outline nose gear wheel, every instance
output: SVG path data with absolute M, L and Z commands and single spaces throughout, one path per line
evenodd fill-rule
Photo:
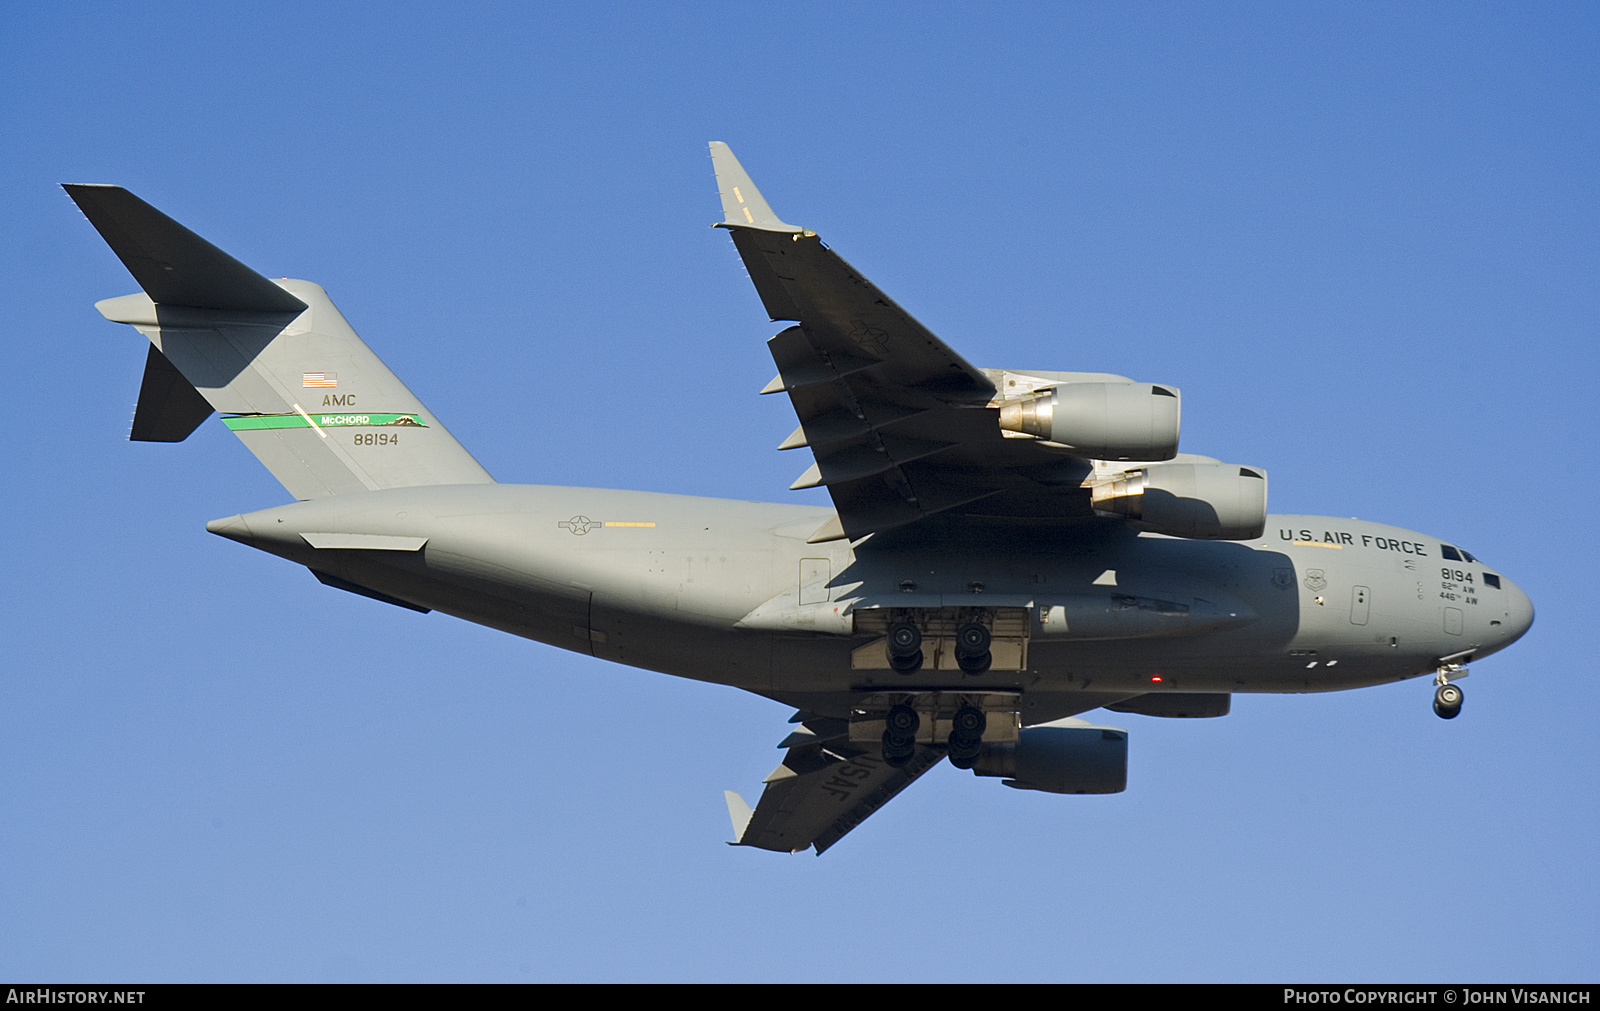
M 1443 719 L 1452 719 L 1459 715 L 1464 697 L 1462 689 L 1455 685 L 1447 683 L 1437 688 L 1433 704 L 1434 713 Z

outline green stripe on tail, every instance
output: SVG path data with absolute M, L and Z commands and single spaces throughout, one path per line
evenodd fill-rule
M 223 418 L 224 422 L 230 430 L 237 432 L 256 430 L 306 428 L 315 426 L 326 428 L 376 427 L 428 427 L 421 417 L 415 414 L 371 413 L 346 412 L 334 414 L 298 414 L 248 415 Z

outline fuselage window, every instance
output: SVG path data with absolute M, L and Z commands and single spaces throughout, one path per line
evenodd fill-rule
M 1482 574 L 1482 579 L 1485 585 L 1498 589 L 1501 589 L 1501 584 L 1500 577 L 1495 574 L 1486 572 Z

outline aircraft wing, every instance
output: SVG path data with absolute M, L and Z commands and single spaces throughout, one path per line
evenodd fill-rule
M 783 762 L 765 779 L 765 789 L 753 812 L 736 792 L 725 791 L 737 838 L 734 844 L 782 852 L 800 852 L 814 847 L 818 856 L 944 758 L 944 748 L 918 746 L 910 763 L 898 768 L 889 766 L 874 747 L 849 742 L 846 720 L 800 712 L 794 716 L 800 727 L 779 745 L 789 750 Z
M 724 791 L 735 837 L 731 844 L 794 854 L 812 847 L 819 856 L 946 757 L 945 745 L 917 745 L 909 763 L 897 768 L 886 763 L 876 742 L 851 741 L 848 720 L 801 709 L 790 718 L 797 728 L 777 746 L 788 750 L 781 764 L 764 779 L 764 790 L 754 810 L 736 791 Z M 1044 714 L 1054 721 L 1127 699 L 1122 693 L 1082 693 L 1051 699 Z
M 791 487 L 827 486 L 836 506 L 839 524 L 817 531 L 811 541 L 858 537 L 966 506 L 1010 516 L 1064 517 L 1092 515 L 1080 484 L 1088 465 L 1051 454 L 1029 440 L 1004 438 L 998 424 L 998 374 L 975 368 L 824 244 L 815 233 L 780 220 L 724 143 L 710 144 L 727 227 L 770 318 L 799 322 L 768 341 L 780 374 L 762 392 L 787 392 L 801 425 L 780 448 L 811 447 L 816 461 Z

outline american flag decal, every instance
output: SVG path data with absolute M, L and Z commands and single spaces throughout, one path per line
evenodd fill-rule
M 305 372 L 303 382 L 303 388 L 311 389 L 316 388 L 337 388 L 337 378 L 335 373 L 315 372 Z

